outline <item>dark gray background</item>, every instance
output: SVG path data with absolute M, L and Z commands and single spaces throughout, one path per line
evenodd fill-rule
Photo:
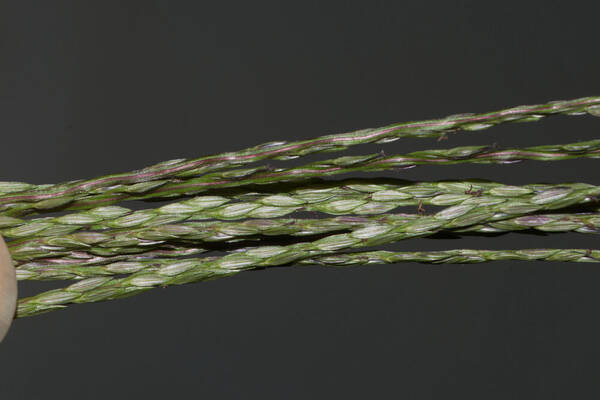
M 398 122 L 600 94 L 597 11 L 587 2 L 531 1 L 511 2 L 247 1 L 3 1 L 0 6 L 0 180 L 50 183 L 136 169 L 162 160 L 234 150 L 268 141 L 298 139 Z M 60 398 L 64 399 L 179 398 L 185 394 L 213 398 L 451 398 L 528 399 L 597 398 L 600 348 L 598 318 L 600 270 L 596 265 L 502 262 L 478 265 L 430 266 L 411 264 L 334 269 L 292 267 L 245 273 L 229 279 L 153 291 L 130 299 L 82 306 L 17 321 L 0 349 L 0 395 L 2 399 Z M 597 138 L 598 119 L 587 117 L 556 117 L 539 123 L 502 126 L 474 134 L 452 135 L 448 141 L 406 140 L 352 150 L 356 154 L 384 149 L 389 154 L 434 147 L 497 143 L 502 146 L 548 144 Z M 507 166 L 422 167 L 392 175 L 415 180 L 478 177 L 513 183 L 579 181 L 598 183 L 597 161 L 583 160 L 546 164 L 533 162 Z M 475 237 L 458 240 L 423 239 L 400 243 L 395 249 L 597 247 L 596 237 L 572 234 L 546 236 L 518 234 L 492 238 Z M 44 282 L 20 284 L 23 296 L 54 286 Z

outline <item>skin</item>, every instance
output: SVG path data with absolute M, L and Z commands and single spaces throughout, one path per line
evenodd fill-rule
M 13 320 L 16 307 L 17 295 L 17 283 L 15 270 L 13 266 L 11 258 L 6 245 L 2 237 L 0 235 L 0 341 L 2 341 L 6 335 Z

